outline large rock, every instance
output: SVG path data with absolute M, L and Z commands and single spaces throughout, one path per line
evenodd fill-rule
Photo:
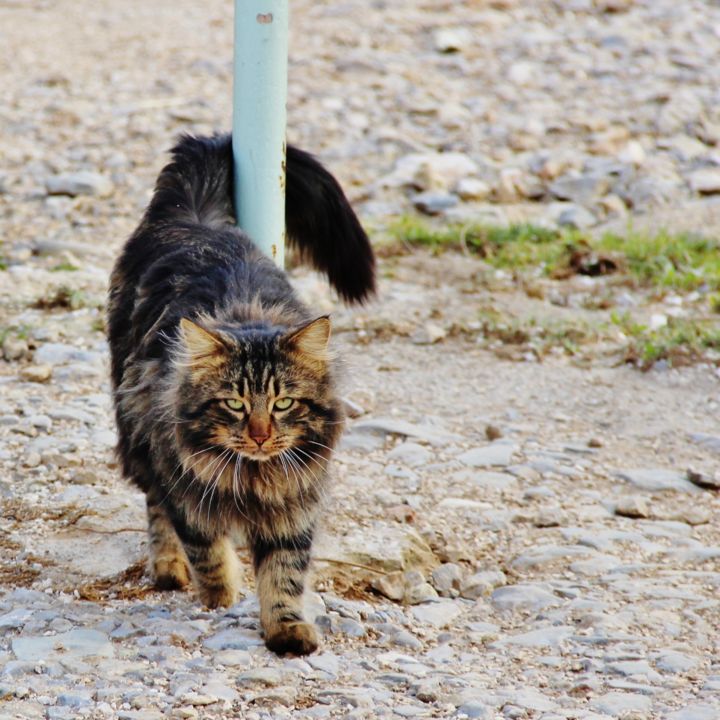
M 435 567 L 438 561 L 428 544 L 412 527 L 378 521 L 368 528 L 357 528 L 342 538 L 322 538 L 318 544 L 315 554 L 319 557 L 363 565 L 389 573 L 400 571 L 418 570 L 424 573 Z

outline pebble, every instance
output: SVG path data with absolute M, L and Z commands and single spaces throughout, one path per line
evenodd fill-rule
M 106 177 L 98 173 L 87 171 L 79 171 L 71 173 L 64 173 L 49 177 L 45 181 L 45 186 L 49 195 L 68 195 L 72 197 L 80 195 L 90 195 L 102 198 L 109 197 L 114 191 L 113 183 Z
M 469 29 L 462 27 L 449 27 L 447 28 L 439 28 L 433 34 L 433 45 L 436 51 L 443 53 L 449 53 L 458 52 L 463 50 L 472 43 L 472 34 Z
M 700 169 L 695 171 L 689 175 L 689 182 L 691 187 L 694 191 L 704 195 L 712 195 L 720 193 L 720 169 L 708 168 L 706 169 Z
M 52 375 L 52 366 L 48 364 L 44 364 L 40 365 L 32 365 L 25 367 L 20 370 L 20 377 L 24 380 L 31 382 L 42 383 L 48 382 Z
M 651 707 L 652 702 L 650 698 L 642 695 L 617 692 L 610 692 L 591 700 L 590 707 L 594 710 L 615 717 L 626 717 L 631 713 L 648 713 Z
M 415 208 L 421 212 L 428 215 L 439 215 L 452 208 L 458 204 L 458 197 L 454 194 L 435 191 L 427 191 L 414 195 L 412 200 Z
M 469 450 L 459 455 L 458 460 L 464 464 L 473 467 L 485 467 L 496 466 L 503 467 L 511 464 L 513 456 L 519 449 L 515 445 L 501 440 L 493 443 L 485 447 Z
M 687 481 L 684 473 L 672 470 L 650 468 L 652 469 L 640 469 L 626 470 L 618 472 L 618 476 L 622 479 L 644 490 L 651 491 L 659 491 L 678 490 L 686 492 L 697 491 L 697 488 Z
M 425 447 L 416 443 L 409 442 L 405 442 L 398 445 L 389 452 L 386 457 L 390 460 L 401 463 L 410 467 L 416 467 L 424 465 L 430 462 L 432 458 L 432 453 Z
M 628 495 L 618 498 L 615 504 L 615 514 L 619 516 L 626 517 L 633 519 L 644 518 L 649 518 L 651 515 L 650 507 L 646 498 L 635 495 Z
M 112 644 L 106 634 L 95 630 L 84 628 L 76 628 L 65 633 L 49 636 L 30 636 L 13 638 L 11 644 L 13 653 L 18 660 L 30 661 L 64 659 L 71 657 L 77 658 L 98 657 L 113 657 L 114 651 Z
M 460 591 L 460 596 L 466 599 L 475 600 L 479 598 L 490 594 L 494 588 L 503 585 L 507 582 L 507 577 L 502 571 L 482 571 L 474 574 L 464 579 L 461 584 Z
M 418 622 L 430 625 L 438 629 L 446 627 L 454 621 L 462 612 L 462 607 L 450 600 L 440 600 L 435 602 L 413 607 L 412 612 L 413 616 Z
M 530 612 L 537 613 L 551 606 L 556 606 L 562 602 L 555 594 L 545 587 L 529 583 L 522 583 L 498 588 L 493 590 L 490 601 L 494 608 L 502 612 Z
M 442 596 L 447 597 L 451 597 L 459 591 L 463 575 L 462 567 L 454 563 L 443 563 L 432 571 L 431 577 L 432 583 L 436 591 Z

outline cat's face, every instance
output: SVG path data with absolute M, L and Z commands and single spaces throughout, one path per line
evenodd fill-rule
M 204 466 L 212 457 L 241 458 L 263 462 L 277 456 L 292 455 L 305 442 L 322 437 L 325 425 L 335 420 L 328 356 L 329 319 L 322 317 L 298 329 L 284 333 L 267 327 L 237 331 L 227 328 L 209 330 L 187 320 L 181 321 L 181 336 L 185 351 L 182 356 L 183 378 L 176 401 L 177 415 L 177 436 L 184 453 L 202 453 Z M 218 468 L 224 460 L 217 459 Z

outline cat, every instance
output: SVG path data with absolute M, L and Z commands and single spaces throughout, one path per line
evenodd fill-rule
M 118 258 L 111 274 L 107 323 L 119 453 L 123 475 L 146 494 L 151 572 L 158 589 L 182 588 L 192 580 L 202 602 L 210 608 L 231 606 L 238 596 L 238 559 L 230 538 L 239 527 L 245 531 L 253 561 L 265 645 L 277 653 L 308 654 L 318 647 L 317 629 L 303 617 L 302 603 L 313 538 L 331 455 L 341 432 L 344 411 L 336 389 L 334 354 L 329 346 L 330 320 L 312 313 L 298 298 L 285 275 L 235 224 L 233 201 L 233 162 L 230 136 L 196 137 L 185 135 L 172 150 L 172 160 L 160 173 L 151 201 L 139 225 Z M 336 179 L 312 156 L 290 145 L 287 149 L 286 220 L 289 242 L 301 256 L 327 275 L 341 299 L 362 303 L 375 293 L 375 261 L 370 243 Z

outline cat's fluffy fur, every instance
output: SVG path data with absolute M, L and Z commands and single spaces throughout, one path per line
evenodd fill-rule
M 302 617 L 302 598 L 320 497 L 327 477 L 327 466 L 342 425 L 342 409 L 335 390 L 327 317 L 318 318 L 299 301 L 284 275 L 233 222 L 231 137 L 196 138 L 184 136 L 173 150 L 173 160 L 161 171 L 150 206 L 115 265 L 111 280 L 108 323 L 120 458 L 124 475 L 147 494 L 151 568 L 159 588 L 183 587 L 192 578 L 202 600 L 210 607 L 231 605 L 237 594 L 236 556 L 230 537 L 238 527 L 244 529 L 252 553 L 266 644 L 277 652 L 309 653 L 317 647 L 316 629 Z M 336 180 L 312 156 L 288 146 L 286 221 L 290 243 L 317 268 L 325 272 L 341 297 L 349 301 L 362 301 L 374 291 L 374 260 L 370 244 Z

